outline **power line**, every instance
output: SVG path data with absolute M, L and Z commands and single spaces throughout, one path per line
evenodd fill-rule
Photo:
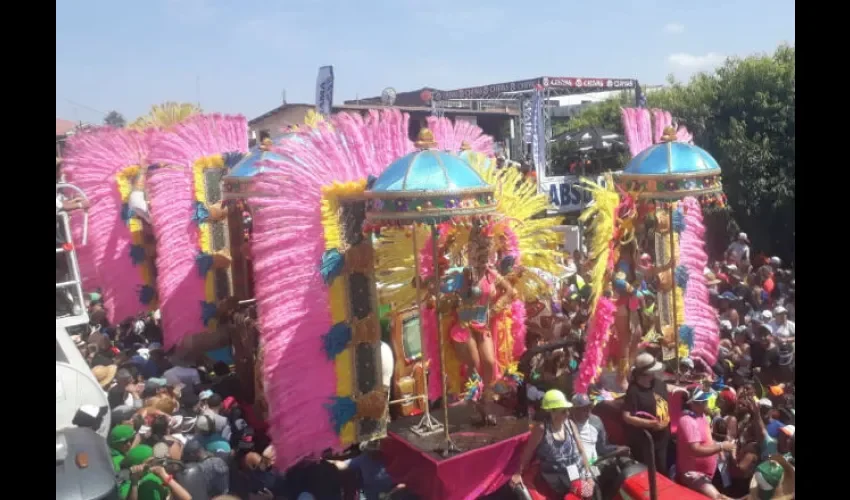
M 65 101 L 75 106 L 77 106 L 88 110 L 99 114 L 104 116 L 108 115 L 108 112 L 104 112 L 91 107 L 74 101 L 70 99 L 65 98 Z

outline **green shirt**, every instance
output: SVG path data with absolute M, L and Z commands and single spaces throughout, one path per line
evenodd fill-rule
M 114 469 L 117 473 L 121 468 L 121 464 L 125 457 L 122 453 L 114 449 L 110 449 L 111 457 L 113 464 Z

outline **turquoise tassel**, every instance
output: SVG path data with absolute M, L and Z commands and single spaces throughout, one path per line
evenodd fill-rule
M 139 299 L 141 304 L 147 305 L 151 303 L 156 296 L 156 292 L 152 287 L 147 285 L 142 285 L 138 290 Z
M 193 210 L 192 219 L 196 224 L 200 224 L 208 219 L 210 214 L 208 210 L 204 204 L 198 201 L 195 201 Z
M 144 247 L 140 245 L 130 245 L 130 257 L 134 265 L 139 265 L 144 263 L 146 255 Z
M 207 253 L 201 252 L 196 257 L 196 262 L 198 269 L 200 277 L 205 277 L 210 270 L 212 269 L 213 265 L 213 256 Z
M 223 161 L 226 168 L 229 169 L 233 168 L 236 165 L 243 159 L 245 155 L 240 152 L 226 152 L 223 156 Z
M 324 284 L 326 285 L 330 285 L 336 277 L 342 273 L 344 266 L 344 255 L 336 249 L 331 249 L 324 252 L 321 263 L 320 270 Z
M 330 412 L 330 418 L 336 433 L 340 434 L 343 426 L 349 422 L 355 417 L 357 410 L 356 402 L 352 399 L 347 397 L 331 397 L 332 402 L 324 405 L 326 409 Z
M 672 220 L 672 224 L 673 230 L 677 233 L 681 234 L 685 230 L 687 226 L 684 214 L 681 207 L 678 207 L 673 213 Z
M 121 218 L 124 223 L 128 225 L 130 220 L 133 216 L 133 212 L 128 203 L 123 203 L 121 209 Z
M 217 314 L 217 308 L 216 304 L 204 301 L 200 301 L 201 305 L 202 312 L 201 316 L 204 326 L 208 325 L 209 321 L 215 318 Z
M 688 270 L 685 266 L 681 265 L 676 267 L 674 275 L 677 286 L 683 289 L 686 289 L 689 278 Z
M 692 327 L 688 325 L 682 325 L 679 329 L 679 334 L 680 340 L 686 344 L 691 351 L 694 346 L 694 331 Z
M 329 360 L 334 360 L 338 354 L 344 351 L 351 339 L 352 335 L 350 326 L 343 322 L 341 322 L 332 326 L 328 333 L 322 336 L 325 351 Z

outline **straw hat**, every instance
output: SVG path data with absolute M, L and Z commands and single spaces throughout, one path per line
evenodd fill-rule
M 92 369 L 92 373 L 102 388 L 106 388 L 110 385 L 114 378 L 117 372 L 118 368 L 116 365 L 110 365 L 108 366 L 96 366 Z
M 795 486 L 795 470 L 782 455 L 777 454 L 770 457 L 768 461 L 764 462 L 758 466 L 750 484 L 750 493 L 747 500 L 761 500 L 765 499 L 776 500 L 791 500 L 794 498 Z

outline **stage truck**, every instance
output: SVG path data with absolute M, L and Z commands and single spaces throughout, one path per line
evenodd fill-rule
M 71 227 L 71 216 L 67 211 L 58 209 L 56 216 L 56 462 L 56 498 L 72 500 L 93 500 L 118 498 L 116 480 L 109 451 L 105 439 L 110 427 L 110 416 L 106 395 L 93 375 L 82 354 L 72 338 L 88 332 L 89 320 L 83 295 L 80 272 Z M 57 200 L 66 199 L 68 194 L 85 199 L 85 194 L 73 184 L 56 183 Z M 87 214 L 83 213 L 83 227 L 81 244 L 85 245 L 87 238 Z M 76 425 L 95 418 L 97 430 Z

